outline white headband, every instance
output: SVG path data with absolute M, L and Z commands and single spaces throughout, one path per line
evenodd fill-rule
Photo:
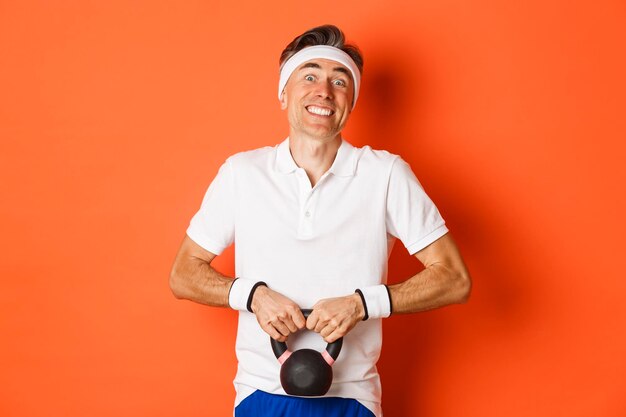
M 352 75 L 354 86 L 354 90 L 353 109 L 355 105 L 358 97 L 360 82 L 360 73 L 358 67 L 350 56 L 345 52 L 335 47 L 323 45 L 319 45 L 304 48 L 288 59 L 281 68 L 279 81 L 278 96 L 280 101 L 284 89 L 292 73 L 302 64 L 313 59 L 320 58 L 335 61 L 343 65 L 348 68 Z

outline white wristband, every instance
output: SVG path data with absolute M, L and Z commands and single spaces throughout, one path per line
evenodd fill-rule
M 360 289 L 367 305 L 367 311 L 370 319 L 382 318 L 389 317 L 391 313 L 391 308 L 389 296 L 389 293 L 385 285 L 377 285 L 375 286 L 366 287 Z
M 232 284 L 230 290 L 228 300 L 229 305 L 232 309 L 244 311 L 248 311 L 247 308 L 247 303 L 249 295 L 253 287 L 257 282 L 256 280 L 247 279 L 243 278 L 237 278 Z

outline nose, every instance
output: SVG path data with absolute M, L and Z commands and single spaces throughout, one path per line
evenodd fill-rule
M 332 84 L 331 80 L 322 80 L 321 82 L 317 83 L 317 87 L 316 94 L 320 97 L 324 99 L 331 99 L 335 96 L 333 96 L 333 91 Z

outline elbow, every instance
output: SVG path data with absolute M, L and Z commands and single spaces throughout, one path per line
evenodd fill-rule
M 457 280 L 457 293 L 458 291 L 457 299 L 459 304 L 464 304 L 468 302 L 471 293 L 472 287 L 472 281 L 470 276 L 467 271 L 462 271 L 464 272 L 459 273 Z
M 184 286 L 179 273 L 178 275 L 175 266 L 170 273 L 169 282 L 169 286 L 172 293 L 176 299 L 185 299 L 184 293 L 185 295 Z

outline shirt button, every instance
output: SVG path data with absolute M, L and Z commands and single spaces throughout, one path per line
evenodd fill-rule
M 306 211 L 305 215 L 306 217 L 310 217 L 311 215 L 312 214 L 308 211 Z

